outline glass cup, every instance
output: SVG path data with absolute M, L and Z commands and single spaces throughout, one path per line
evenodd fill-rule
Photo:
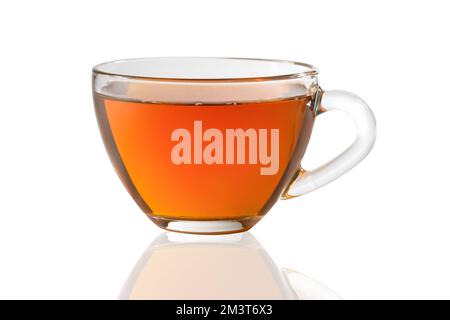
M 176 57 L 121 60 L 99 64 L 93 68 L 93 93 L 96 114 L 104 144 L 115 169 L 131 196 L 152 221 L 164 229 L 188 233 L 217 234 L 240 232 L 250 229 L 265 215 L 278 199 L 290 199 L 312 191 L 334 180 L 355 166 L 370 152 L 376 137 L 375 118 L 366 103 L 354 94 L 343 91 L 324 91 L 319 87 L 317 69 L 306 63 L 263 59 Z M 301 163 L 317 116 L 331 110 L 343 111 L 351 116 L 357 129 L 356 137 L 352 145 L 335 158 L 314 170 L 303 170 Z

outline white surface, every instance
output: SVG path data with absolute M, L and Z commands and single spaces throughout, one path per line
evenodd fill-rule
M 304 197 L 278 203 L 252 231 L 278 266 L 291 268 L 319 281 L 345 298 L 450 298 L 450 205 L 448 201 L 450 116 L 448 97 L 450 64 L 448 6 L 445 1 L 378 1 L 374 2 L 354 1 L 118 1 L 66 2 L 45 0 L 4 2 L 0 4 L 1 51 L 0 162 L 0 298 L 116 298 L 140 255 L 160 232 L 140 211 L 120 183 L 104 151 L 94 116 L 91 95 L 91 67 L 100 62 L 123 58 L 145 56 L 234 56 L 291 59 L 311 63 L 319 68 L 322 88 L 350 90 L 358 94 L 372 107 L 378 122 L 378 139 L 372 153 L 355 169 L 331 184 Z M 319 165 L 338 153 L 352 141 L 351 121 L 342 115 L 330 113 L 319 118 L 304 164 L 307 169 Z
M 123 287 L 119 299 L 185 299 L 189 300 L 214 299 L 284 299 L 295 300 L 342 299 L 339 295 L 319 282 L 293 270 L 282 269 L 273 262 L 270 257 L 250 233 L 245 233 L 210 237 L 201 235 L 183 235 L 183 237 L 173 237 L 174 233 L 163 233 L 155 239 L 142 256 L 131 273 Z M 180 259 L 189 261 L 180 263 Z

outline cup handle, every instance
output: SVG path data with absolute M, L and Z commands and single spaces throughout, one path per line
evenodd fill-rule
M 316 105 L 320 106 L 316 112 L 317 115 L 330 111 L 336 110 L 345 112 L 352 118 L 357 130 L 357 134 L 355 140 L 348 148 L 335 158 L 321 166 L 311 171 L 307 171 L 300 167 L 296 175 L 283 193 L 282 198 L 288 199 L 308 193 L 325 185 L 336 179 L 351 169 L 367 156 L 374 144 L 376 137 L 376 120 L 371 110 L 365 102 L 359 97 L 352 93 L 340 90 L 324 91 L 319 90 L 317 94 Z

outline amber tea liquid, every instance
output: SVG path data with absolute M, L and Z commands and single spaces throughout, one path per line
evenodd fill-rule
M 295 175 L 311 134 L 314 116 L 311 97 L 305 96 L 282 100 L 247 103 L 205 104 L 168 104 L 121 100 L 95 93 L 95 106 L 100 129 L 110 158 L 123 183 L 145 213 L 153 219 L 208 220 L 217 220 L 254 218 L 265 214 L 280 196 L 290 179 Z

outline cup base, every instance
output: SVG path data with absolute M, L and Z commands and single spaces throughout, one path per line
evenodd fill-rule
M 245 217 L 236 219 L 224 220 L 185 220 L 173 218 L 153 216 L 149 217 L 156 225 L 165 230 L 183 233 L 213 235 L 237 233 L 246 231 L 253 227 L 262 217 L 258 216 Z

